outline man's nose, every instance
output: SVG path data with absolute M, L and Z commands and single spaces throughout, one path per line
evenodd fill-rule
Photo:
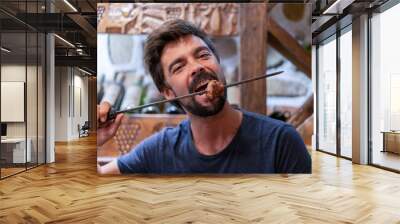
M 192 75 L 192 77 L 201 72 L 204 72 L 205 71 L 205 67 L 202 64 L 198 63 L 197 64 L 196 62 L 192 64 L 191 77 Z

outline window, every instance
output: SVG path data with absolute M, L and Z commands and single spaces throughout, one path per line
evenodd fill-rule
M 398 4 L 393 7 L 379 14 L 374 14 L 371 20 L 371 85 L 370 112 L 371 128 L 370 132 L 372 144 L 371 159 L 373 164 L 393 169 L 400 170 L 400 102 L 399 98 L 400 94 L 400 66 L 398 54 L 400 51 L 400 33 L 397 28 L 400 20 L 400 5 Z
M 352 38 L 351 25 L 343 30 L 343 34 L 341 34 L 340 39 L 340 154 L 345 157 L 352 158 Z
M 334 35 L 332 38 L 325 43 L 319 45 L 318 52 L 318 100 L 318 149 L 332 153 L 336 153 L 336 83 L 336 40 Z

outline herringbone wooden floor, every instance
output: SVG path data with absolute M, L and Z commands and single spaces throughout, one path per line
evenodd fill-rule
M 89 137 L 80 141 L 57 145 L 56 163 L 40 167 L 7 179 L 0 181 L 0 223 L 172 223 L 381 223 L 400 223 L 400 175 L 368 166 L 352 165 L 351 162 L 318 152 L 312 152 L 313 162 L 313 175 L 293 175 L 288 177 L 276 175 L 200 176 L 159 177 L 129 176 L 115 176 L 101 177 L 96 174 L 96 158 L 95 137 Z

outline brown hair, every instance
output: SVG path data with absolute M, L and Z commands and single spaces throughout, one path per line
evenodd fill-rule
M 189 35 L 193 35 L 198 37 L 204 41 L 208 47 L 216 57 L 219 63 L 220 60 L 215 47 L 211 41 L 203 31 L 198 28 L 193 24 L 184 20 L 177 19 L 175 20 L 171 20 L 166 22 L 157 29 L 152 32 L 148 37 L 144 49 L 144 60 L 146 68 L 151 75 L 156 86 L 160 92 L 164 90 L 165 86 L 164 77 L 161 62 L 161 54 L 166 44 L 177 40 L 185 36 Z

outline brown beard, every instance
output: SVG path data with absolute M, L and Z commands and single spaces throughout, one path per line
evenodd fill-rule
M 218 113 L 222 110 L 224 105 L 226 101 L 226 89 L 223 94 L 215 99 L 214 98 L 213 102 L 211 106 L 204 106 L 200 104 L 196 101 L 194 97 L 190 98 L 190 101 L 179 101 L 179 104 L 189 112 L 197 116 L 204 117 L 206 117 L 214 115 Z M 218 76 L 212 73 L 204 71 L 205 72 L 200 72 L 196 74 L 189 86 L 189 93 L 193 93 L 197 89 L 200 84 L 205 82 L 206 81 L 211 80 L 215 80 L 219 81 Z

